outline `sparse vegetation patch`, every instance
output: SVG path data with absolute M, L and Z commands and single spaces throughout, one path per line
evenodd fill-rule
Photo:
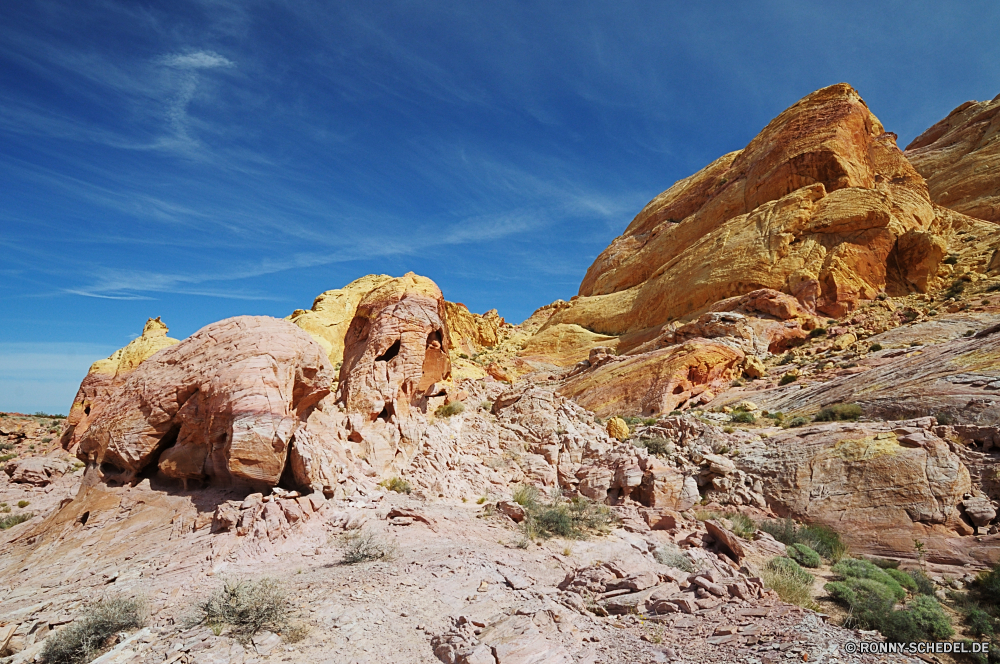
M 92 660 L 109 647 L 112 637 L 121 632 L 142 627 L 146 622 L 145 602 L 141 599 L 110 596 L 88 606 L 84 614 L 68 626 L 51 635 L 46 640 L 42 652 L 42 661 L 48 664 L 81 664 Z

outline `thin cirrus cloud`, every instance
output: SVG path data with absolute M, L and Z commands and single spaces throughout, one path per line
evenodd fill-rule
M 330 3 L 313 0 L 238 3 L 214 0 L 149 3 L 45 1 L 0 4 L 0 243 L 5 259 L 0 276 L 0 342 L 94 343 L 103 349 L 122 346 L 147 317 L 161 315 L 180 338 L 219 318 L 246 313 L 281 316 L 364 274 L 418 272 L 436 280 L 448 298 L 481 312 L 494 307 L 510 320 L 523 320 L 538 306 L 573 295 L 590 263 L 652 197 L 724 153 L 740 149 L 774 116 L 810 91 L 842 80 L 854 84 L 884 124 L 905 142 L 967 99 L 993 98 L 1000 89 L 1000 4 L 972 0 L 959 6 L 890 2 L 891 10 L 875 13 L 861 0 L 821 5 L 780 1 L 751 6 L 728 3 L 577 2 L 570 11 L 557 3 Z M 13 387 L 0 372 L 0 410 Z

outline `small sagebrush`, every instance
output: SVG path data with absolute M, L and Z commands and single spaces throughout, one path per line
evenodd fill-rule
M 290 602 L 280 581 L 272 578 L 263 578 L 258 580 L 238 579 L 229 579 L 205 601 L 198 606 L 201 616 L 201 622 L 215 629 L 228 627 L 234 637 L 245 642 L 266 628 L 279 632 L 287 623 L 290 610 Z
M 654 554 L 657 561 L 661 564 L 690 573 L 695 571 L 695 567 L 690 558 L 678 548 L 674 547 L 663 546 L 655 550 Z
M 412 490 L 412 486 L 408 481 L 398 477 L 394 477 L 384 481 L 380 484 L 387 489 L 399 493 L 411 494 Z
M 440 405 L 435 411 L 435 415 L 446 418 L 462 413 L 465 410 L 464 403 L 457 401 Z
M 46 664 L 81 664 L 92 660 L 108 647 L 111 637 L 121 632 L 142 627 L 146 622 L 146 614 L 145 603 L 142 599 L 117 596 L 109 596 L 87 607 L 85 613 L 67 627 L 48 637 L 42 650 L 42 661 Z
M 814 421 L 819 422 L 846 421 L 855 421 L 861 417 L 862 413 L 861 407 L 856 404 L 839 404 L 821 409 L 814 417 Z
M 818 568 L 821 564 L 821 557 L 817 552 L 807 545 L 800 543 L 796 543 L 786 547 L 788 557 L 796 561 L 799 565 L 809 568 Z
M 381 560 L 389 560 L 395 557 L 397 550 L 395 544 L 385 539 L 374 530 L 362 529 L 348 532 L 344 537 L 345 550 L 343 559 L 345 564 L 353 564 Z

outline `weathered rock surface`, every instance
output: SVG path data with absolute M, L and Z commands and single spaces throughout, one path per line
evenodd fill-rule
M 721 389 L 740 373 L 746 355 L 739 349 L 715 339 L 697 339 L 635 356 L 611 357 L 606 363 L 588 369 L 572 377 L 559 389 L 559 393 L 573 399 L 579 404 L 603 417 L 618 414 L 642 414 L 646 416 L 669 413 L 683 404 L 691 406 L 712 400 L 714 390 Z
M 92 405 L 88 418 L 75 425 L 71 440 L 79 442 L 78 455 L 94 473 L 110 483 L 130 483 L 151 464 L 169 478 L 203 480 L 224 485 L 235 483 L 275 486 L 284 471 L 293 434 L 304 424 L 317 403 L 328 394 L 334 374 L 321 348 L 304 332 L 288 322 L 270 318 L 243 316 L 209 325 L 185 340 L 146 360 Z
M 316 297 L 310 310 L 296 310 L 287 319 L 309 333 L 325 351 L 331 364 L 336 367 L 342 362 L 344 353 L 344 338 L 362 299 L 375 289 L 392 279 L 389 275 L 366 275 L 339 289 L 325 291 Z
M 989 102 L 966 102 L 957 107 L 945 118 L 914 139 L 906 148 L 905 156 L 926 180 L 931 199 L 938 204 L 970 216 L 989 221 L 1000 222 L 1000 95 Z
M 617 337 L 592 332 L 574 324 L 560 324 L 547 327 L 526 341 L 519 355 L 524 359 L 562 367 L 571 366 L 587 357 L 592 349 L 598 347 L 614 347 L 617 342 Z
M 142 335 L 114 353 L 109 358 L 95 362 L 82 382 L 70 410 L 68 418 L 69 427 L 62 442 L 64 449 L 74 450 L 79 441 L 73 434 L 75 427 L 85 428 L 92 419 L 94 407 L 108 398 L 109 390 L 135 369 L 144 361 L 159 351 L 179 343 L 176 339 L 167 337 L 168 327 L 158 318 L 148 319 L 143 329 Z
M 345 338 L 344 362 L 340 372 L 338 399 L 350 413 L 357 413 L 371 421 L 378 419 L 407 418 L 410 409 L 424 405 L 428 396 L 436 395 L 438 383 L 450 377 L 449 343 L 451 338 L 446 324 L 445 303 L 440 290 L 431 280 L 409 273 L 403 277 L 388 281 L 371 292 L 361 301 Z
M 899 275 L 887 267 L 896 263 L 897 241 L 905 235 L 927 232 L 935 216 L 924 182 L 853 89 L 841 83 L 810 94 L 777 117 L 741 152 L 729 154 L 655 198 L 589 269 L 576 300 L 552 317 L 549 324 L 577 324 L 600 333 L 617 335 L 649 328 L 708 307 L 715 301 L 767 287 L 788 293 L 825 314 L 839 316 L 885 289 L 905 292 L 919 289 L 925 273 Z M 933 275 L 938 251 L 933 243 L 908 242 L 908 262 Z
M 495 347 L 500 341 L 499 330 L 506 323 L 494 308 L 482 315 L 471 313 L 465 305 L 461 303 L 445 302 L 445 308 L 451 348 L 464 352 L 469 355 L 476 353 L 485 347 Z

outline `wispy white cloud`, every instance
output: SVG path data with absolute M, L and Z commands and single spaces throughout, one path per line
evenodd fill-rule
M 164 57 L 162 61 L 166 66 L 182 69 L 206 69 L 234 67 L 235 63 L 221 55 L 212 51 L 195 51 L 195 52 L 179 54 L 172 54 Z

